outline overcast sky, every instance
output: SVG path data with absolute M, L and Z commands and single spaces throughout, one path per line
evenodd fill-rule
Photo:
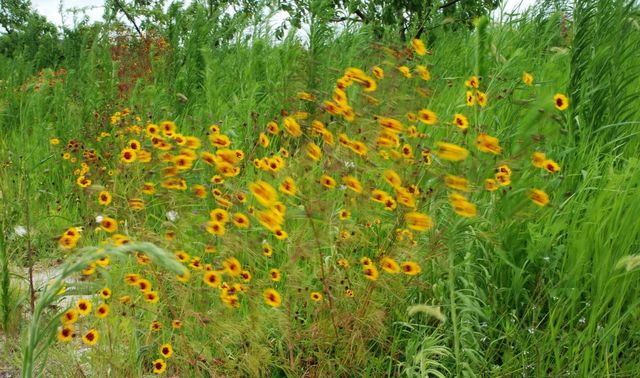
M 86 13 L 92 21 L 99 20 L 102 18 L 103 10 L 103 0 L 62 0 L 64 10 L 71 8 L 80 8 L 87 7 Z M 31 0 L 34 8 L 41 14 L 47 17 L 53 23 L 59 26 L 62 25 L 62 18 L 60 12 L 61 0 Z M 521 8 L 525 8 L 535 3 L 537 0 L 505 0 L 505 10 L 512 11 Z M 64 19 L 64 23 L 69 26 L 73 25 L 72 13 L 63 12 Z M 188 0 L 184 2 L 188 4 Z

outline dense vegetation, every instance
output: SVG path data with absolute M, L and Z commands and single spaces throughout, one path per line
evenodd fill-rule
M 640 370 L 639 281 L 640 215 L 640 12 L 636 0 L 543 1 L 522 14 L 499 14 L 493 1 L 192 1 L 188 6 L 157 1 L 105 1 L 104 23 L 80 22 L 59 31 L 25 2 L 3 0 L 0 15 L 0 266 L 0 372 L 55 376 L 139 376 L 153 374 L 188 376 L 636 376 Z M 276 11 L 283 25 L 266 19 Z

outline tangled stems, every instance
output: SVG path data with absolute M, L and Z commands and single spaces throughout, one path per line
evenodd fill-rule
M 121 246 L 108 246 L 103 248 L 91 247 L 84 248 L 78 251 L 78 258 L 63 265 L 61 273 L 44 291 L 36 303 L 28 332 L 27 343 L 24 350 L 22 374 L 23 378 L 29 378 L 33 377 L 34 366 L 39 357 L 44 353 L 46 357 L 47 350 L 53 339 L 53 333 L 49 332 L 55 323 L 56 317 L 51 318 L 43 328 L 40 323 L 45 310 L 57 300 L 59 292 L 63 286 L 65 279 L 84 269 L 95 260 L 104 257 L 121 257 L 133 252 L 143 252 L 157 264 L 162 267 L 177 274 L 183 274 L 186 268 L 180 264 L 172 254 L 147 241 L 139 243 L 133 243 Z

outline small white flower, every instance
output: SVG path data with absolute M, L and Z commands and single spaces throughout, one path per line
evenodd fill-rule
M 99 215 L 95 218 L 96 223 L 100 224 L 103 221 L 104 217 L 105 216 Z
M 21 225 L 18 225 L 14 227 L 15 234 L 19 237 L 23 237 L 27 235 L 28 231 L 27 231 L 26 227 L 25 227 Z
M 166 215 L 167 219 L 172 222 L 174 222 L 178 217 L 178 213 L 176 212 L 177 211 L 171 210 L 166 213 Z
M 355 163 L 350 161 L 346 161 L 348 162 L 345 162 L 345 167 L 348 168 L 353 168 L 355 167 Z
M 342 191 L 346 190 L 347 188 L 347 186 L 342 184 L 341 184 L 338 189 Z

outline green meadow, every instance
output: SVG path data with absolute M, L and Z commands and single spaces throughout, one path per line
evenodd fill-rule
M 129 377 L 163 375 L 174 377 L 459 377 L 631 377 L 640 375 L 640 50 L 640 5 L 634 0 L 541 1 L 515 14 L 482 1 L 437 2 L 315 1 L 194 1 L 190 3 L 106 1 L 103 21 L 82 21 L 57 29 L 22 1 L 0 1 L 0 46 L 0 377 Z M 285 20 L 287 29 L 266 15 Z

